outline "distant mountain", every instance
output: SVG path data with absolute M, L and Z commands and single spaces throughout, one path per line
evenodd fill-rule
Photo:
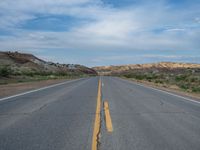
M 0 67 L 4 67 L 6 66 L 10 68 L 13 75 L 14 74 L 18 75 L 23 74 L 68 74 L 75 75 L 73 74 L 80 75 L 97 75 L 97 72 L 93 69 L 81 65 L 75 64 L 62 64 L 50 62 L 47 62 L 43 60 L 38 58 L 35 56 L 31 54 L 28 54 L 16 52 L 0 52 Z
M 94 67 L 93 69 L 97 71 L 100 75 L 119 75 L 128 73 L 133 72 L 168 72 L 176 72 L 187 69 L 194 70 L 200 70 L 200 64 L 183 63 L 165 62 L 162 62 L 160 63 L 141 64 L 134 64 L 130 65 L 112 66 L 106 66 Z

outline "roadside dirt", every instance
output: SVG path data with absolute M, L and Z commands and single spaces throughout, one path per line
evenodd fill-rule
M 40 88 L 54 84 L 60 83 L 68 80 L 66 79 L 59 79 L 55 80 L 50 80 L 36 81 L 32 82 L 18 83 L 4 85 L 0 85 L 0 98 L 1 98 L 14 95 L 17 94 L 28 91 Z
M 199 101 L 200 101 L 200 94 L 186 92 L 182 91 L 177 87 L 172 85 L 168 85 L 167 87 L 163 87 L 167 85 L 164 85 L 158 84 L 151 82 L 138 80 L 132 79 L 122 78 L 124 79 L 132 81 L 146 85 L 154 88 L 169 92 L 175 94 L 186 97 Z

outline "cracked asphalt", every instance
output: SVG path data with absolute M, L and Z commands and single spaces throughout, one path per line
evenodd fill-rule
M 96 100 L 98 84 L 98 78 L 94 78 L 88 79 L 75 80 L 75 81 L 51 88 L 36 92 L 17 97 L 2 101 L 0 101 L 0 150 L 64 150 L 68 149 L 70 150 L 91 149 L 92 136 L 93 128 L 93 124 L 95 116 L 96 104 Z
M 132 82 L 117 78 L 109 77 L 102 77 L 102 81 L 103 85 L 102 90 L 102 101 L 106 100 L 109 102 L 111 118 L 112 118 L 113 129 L 113 133 L 108 133 L 105 127 L 105 123 L 102 123 L 104 127 L 102 127 L 101 134 L 101 142 L 100 149 L 105 150 L 190 150 L 200 150 L 200 104 L 192 102 L 158 91 L 135 84 Z
M 105 121 L 103 109 L 101 107 L 101 121 L 100 136 L 98 148 L 100 150 L 189 150 L 200 150 L 200 104 L 145 87 L 136 84 L 119 78 L 111 77 L 101 77 L 102 85 L 102 103 L 104 100 L 108 101 L 110 113 L 112 120 L 113 132 L 107 132 L 105 125 Z M 93 130 L 94 124 L 97 101 L 96 102 L 99 77 L 93 77 L 74 81 L 61 85 L 43 90 L 0 101 L 0 150 L 91 150 Z

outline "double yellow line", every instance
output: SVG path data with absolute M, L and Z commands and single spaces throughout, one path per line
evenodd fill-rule
M 101 80 L 99 80 L 98 87 L 97 102 L 96 112 L 95 119 L 93 134 L 92 143 L 92 150 L 97 150 L 98 144 L 98 138 L 100 137 L 97 137 L 101 135 L 99 135 L 100 133 L 100 119 L 101 103 Z
M 97 150 L 98 146 L 98 142 L 100 134 L 100 130 L 101 116 L 101 102 L 102 97 L 101 93 L 102 89 L 100 88 L 102 88 L 101 83 L 101 79 L 99 79 L 98 86 L 97 101 L 96 112 L 94 125 L 92 141 L 92 150 Z M 107 101 L 105 102 L 104 103 L 105 118 L 107 130 L 108 132 L 112 132 L 113 130 L 112 123 L 109 110 L 108 102 Z

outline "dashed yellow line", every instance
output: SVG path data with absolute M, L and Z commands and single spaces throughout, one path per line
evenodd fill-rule
M 108 102 L 106 101 L 105 100 L 104 105 L 105 119 L 106 123 L 106 127 L 108 132 L 113 132 L 112 120 L 111 119 L 109 108 Z
M 97 150 L 98 144 L 98 138 L 100 130 L 100 118 L 101 102 L 101 81 L 99 78 L 98 87 L 97 101 L 96 112 L 94 126 L 93 132 L 92 145 L 92 150 Z

